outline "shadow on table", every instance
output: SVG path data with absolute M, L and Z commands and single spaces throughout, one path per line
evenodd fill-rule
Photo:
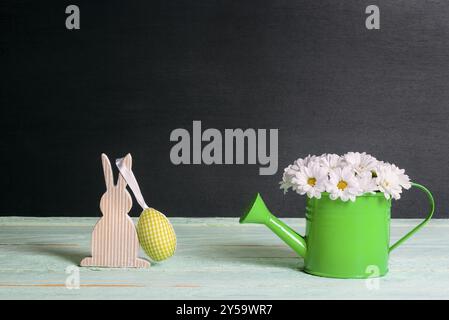
M 30 254 L 34 255 L 49 256 L 53 256 L 65 260 L 65 261 L 75 265 L 79 265 L 81 261 L 85 257 L 90 256 L 90 252 L 84 250 L 80 247 L 71 245 L 51 244 L 36 244 L 31 243 L 27 244 L 15 245 L 15 251 L 19 251 L 25 255 Z
M 79 266 L 82 259 L 91 255 L 90 252 L 81 250 L 81 248 L 73 247 L 60 247 L 46 246 L 42 246 L 44 247 L 39 247 L 36 253 L 40 253 L 48 255 L 52 255 L 63 259 L 66 261 L 78 266 Z
M 244 244 L 224 245 L 213 245 L 209 246 L 205 253 L 203 249 L 202 252 L 206 255 L 198 258 L 202 259 L 207 258 L 207 259 L 218 260 L 233 263 L 238 263 L 242 265 L 252 265 L 264 267 L 272 267 L 289 269 L 294 270 L 302 270 L 303 266 L 303 259 L 299 257 L 291 250 L 283 245 L 277 246 L 249 244 Z

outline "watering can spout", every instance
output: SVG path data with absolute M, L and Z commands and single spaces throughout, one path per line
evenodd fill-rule
M 270 229 L 299 255 L 304 258 L 306 257 L 307 247 L 305 239 L 288 226 L 273 215 L 268 209 L 259 193 L 258 193 L 248 209 L 240 219 L 240 223 L 249 223 L 264 224 Z

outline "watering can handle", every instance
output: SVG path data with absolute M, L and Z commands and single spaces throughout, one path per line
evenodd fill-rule
M 427 196 L 429 201 L 430 207 L 430 211 L 428 215 L 424 221 L 423 221 L 404 236 L 401 238 L 394 244 L 390 247 L 389 252 L 393 250 L 409 238 L 416 232 L 424 226 L 432 217 L 434 212 L 435 206 L 434 199 L 430 191 L 425 187 L 419 184 L 411 182 L 411 186 L 416 188 L 424 192 Z

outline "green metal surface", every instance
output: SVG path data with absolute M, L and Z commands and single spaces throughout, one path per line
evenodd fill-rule
M 305 272 L 322 276 L 342 278 L 365 278 L 371 275 L 371 270 L 375 270 L 379 276 L 385 275 L 388 269 L 389 229 L 391 201 L 386 199 L 380 192 L 374 195 L 366 195 L 358 197 L 355 202 L 344 202 L 340 200 L 331 200 L 328 195 L 323 195 L 321 199 L 308 199 L 306 207 L 306 234 L 308 250 L 308 254 L 305 258 Z
M 303 237 L 271 214 L 258 193 L 252 205 L 242 217 L 239 223 L 257 223 L 266 225 L 299 255 L 304 258 L 304 271 L 313 275 L 337 278 L 365 278 L 385 275 L 388 271 L 389 252 L 405 241 L 428 222 L 432 217 L 434 210 L 434 200 L 429 190 L 419 184 L 413 183 L 412 185 L 425 193 L 428 197 L 430 205 L 430 212 L 425 220 L 400 239 L 390 249 L 390 222 L 391 200 L 387 200 L 382 193 L 368 194 L 357 197 L 355 202 L 330 199 L 328 193 L 323 193 L 321 199 L 307 198 L 306 207 L 306 230 L 305 237 Z
M 435 204 L 433 196 L 429 190 L 425 187 L 424 186 L 417 183 L 412 183 L 412 187 L 414 187 L 422 191 L 426 194 L 427 197 L 429 202 L 430 208 L 429 212 L 425 220 L 423 221 L 404 236 L 401 238 L 390 247 L 389 252 L 390 252 L 400 245 L 406 240 L 411 237 L 411 236 L 429 222 L 432 217 L 435 209 Z

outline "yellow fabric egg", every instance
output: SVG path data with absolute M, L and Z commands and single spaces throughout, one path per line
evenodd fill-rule
M 171 224 L 164 214 L 152 208 L 147 208 L 140 215 L 137 226 L 137 231 L 140 244 L 147 255 L 154 261 L 161 261 L 170 257 L 174 254 L 176 247 L 176 234 Z

